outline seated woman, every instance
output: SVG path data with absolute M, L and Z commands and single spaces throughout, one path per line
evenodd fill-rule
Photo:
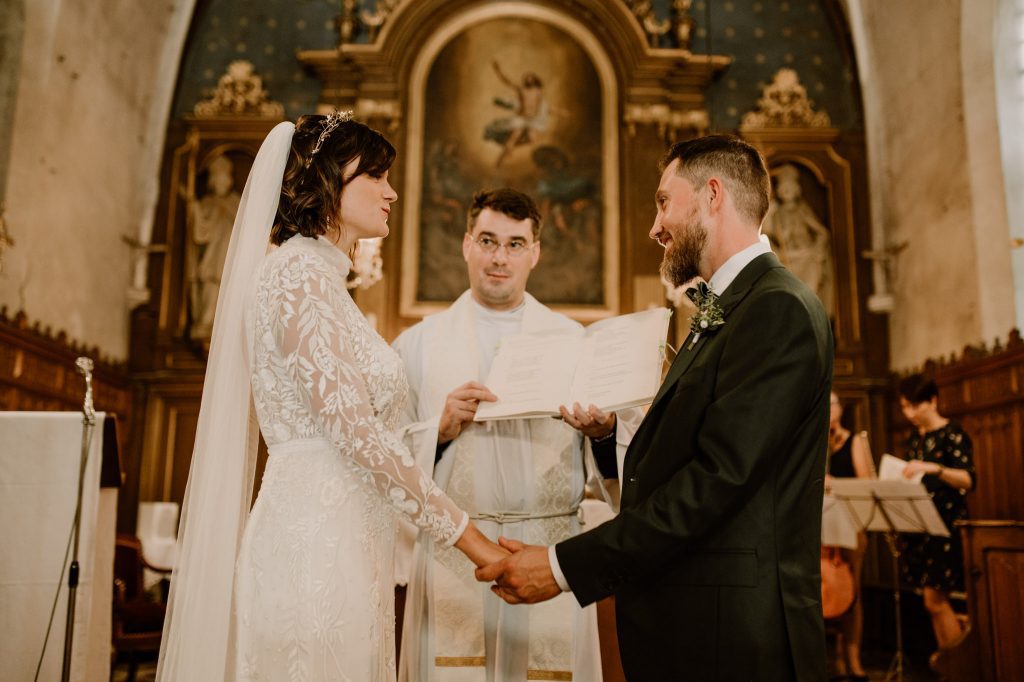
M 850 567 L 855 583 L 855 596 L 853 605 L 838 619 L 840 630 L 836 640 L 836 667 L 839 675 L 851 680 L 868 680 L 867 675 L 861 663 L 860 656 L 863 622 L 862 601 L 860 597 L 861 572 L 866 546 L 866 534 L 858 533 L 858 546 L 855 550 L 843 549 L 841 553 L 843 559 Z M 875 469 L 866 431 L 855 434 L 841 424 L 843 409 L 839 397 L 833 392 L 831 396 L 829 435 L 829 462 L 826 483 L 827 488 L 832 478 L 875 478 Z
M 947 538 L 927 535 L 905 535 L 901 567 L 904 582 L 923 588 L 924 604 L 930 615 L 939 648 L 952 646 L 963 631 L 949 601 L 949 593 L 964 590 L 962 549 L 959 531 L 954 526 L 954 522 L 968 517 L 966 496 L 976 483 L 971 439 L 959 424 L 942 416 L 937 407 L 938 390 L 935 382 L 916 373 L 902 380 L 899 386 L 901 410 L 917 431 L 907 442 L 907 464 L 903 476 L 910 478 L 921 472 L 925 474 L 923 482 L 951 535 Z

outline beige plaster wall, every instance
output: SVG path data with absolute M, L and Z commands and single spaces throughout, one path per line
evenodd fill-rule
M 847 3 L 857 47 L 865 106 L 876 240 L 892 245 L 906 244 L 890 272 L 889 287 L 893 296 L 890 318 L 890 352 L 894 370 L 918 366 L 924 359 L 957 352 L 966 344 L 1005 335 L 1014 324 L 1012 271 L 1007 247 L 1009 236 L 1001 178 L 998 143 L 994 142 L 995 104 L 991 66 L 992 24 L 965 14 L 967 2 L 956 0 L 851 0 Z
M 99 347 L 102 353 L 121 359 L 127 356 L 129 299 L 134 253 L 121 237 L 145 238 L 155 199 L 159 159 L 181 47 L 194 0 L 172 0 L 156 3 L 129 0 L 31 0 L 25 6 L 25 26 L 6 187 L 7 223 L 15 245 L 7 254 L 0 280 L 0 303 L 11 311 L 24 310 L 29 318 L 68 332 L 72 339 Z
M 961 4 L 961 44 L 962 82 L 965 134 L 968 145 L 967 167 L 971 182 L 971 196 L 979 291 L 979 338 L 989 342 L 997 338 L 1005 340 L 1011 327 L 1020 325 L 1014 293 L 1014 270 L 1011 249 L 1011 229 L 1006 190 L 1014 184 L 1004 182 L 1004 166 L 1000 141 L 995 54 L 996 44 L 997 0 L 972 0 Z

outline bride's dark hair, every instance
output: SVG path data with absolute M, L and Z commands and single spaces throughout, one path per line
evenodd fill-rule
M 305 115 L 297 120 L 283 179 L 279 204 L 270 236 L 270 242 L 278 246 L 296 234 L 314 238 L 332 229 L 328 221 L 336 218 L 341 195 L 347 182 L 363 173 L 378 178 L 389 169 L 396 156 L 396 149 L 382 134 L 357 121 L 349 120 L 340 122 L 322 141 L 318 150 L 313 151 L 325 129 L 326 115 Z M 344 167 L 358 157 L 359 161 L 354 173 L 347 180 L 344 176 Z

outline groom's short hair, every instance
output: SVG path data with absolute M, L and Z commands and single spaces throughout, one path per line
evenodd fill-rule
M 467 232 L 472 233 L 480 214 L 485 208 L 505 215 L 517 221 L 527 219 L 531 221 L 532 234 L 535 241 L 539 241 L 541 232 L 541 218 L 539 210 L 533 199 L 525 193 L 509 188 L 478 191 L 474 196 L 468 212 L 467 221 Z
M 751 145 L 731 135 L 711 135 L 673 144 L 661 162 L 662 171 L 674 161 L 679 160 L 678 174 L 687 179 L 699 191 L 713 175 L 723 180 L 739 215 L 756 225 L 760 225 L 768 211 L 771 191 L 770 179 L 764 159 L 758 150 Z

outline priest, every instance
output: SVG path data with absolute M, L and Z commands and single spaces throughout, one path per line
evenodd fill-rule
M 543 305 L 526 292 L 527 281 L 540 256 L 540 215 L 532 198 L 510 188 L 479 192 L 471 204 L 462 248 L 471 286 L 452 306 L 405 331 L 393 344 L 406 365 L 410 388 L 405 415 L 404 438 L 421 465 L 434 471 L 435 480 L 490 538 L 513 537 L 529 544 L 552 544 L 581 532 L 580 507 L 588 478 L 599 495 L 615 506 L 615 489 L 605 481 L 618 478 L 618 465 L 641 415 L 637 410 L 606 414 L 592 405 L 562 406 L 563 419 L 545 418 L 473 423 L 478 403 L 498 399 L 484 384 L 501 338 L 513 334 L 572 329 L 579 324 Z M 602 680 L 595 607 L 581 608 L 569 594 L 531 609 L 511 608 L 474 579 L 473 567 L 460 556 L 430 542 L 416 542 L 409 576 L 399 676 L 401 682 L 460 680 L 496 682 L 531 679 Z M 400 546 L 398 575 L 406 571 Z

